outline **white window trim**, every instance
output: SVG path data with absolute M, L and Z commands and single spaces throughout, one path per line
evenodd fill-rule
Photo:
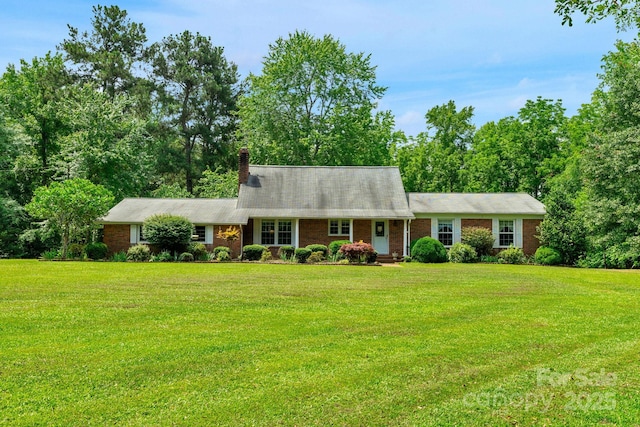
M 262 221 L 274 221 L 274 244 L 265 244 L 271 247 L 286 246 L 290 245 L 292 246 L 296 245 L 298 241 L 297 236 L 298 226 L 298 220 L 286 218 L 262 218 L 254 221 L 254 243 L 257 244 L 263 245 L 262 240 Z M 291 244 L 282 244 L 278 243 L 278 225 L 280 221 L 284 221 L 291 222 L 291 234 L 292 232 L 291 240 Z
M 453 228 L 453 244 L 461 242 L 461 218 L 457 217 L 441 217 L 437 218 L 431 218 L 431 237 L 438 240 L 439 230 L 439 221 L 451 221 Z M 445 245 L 445 247 L 450 248 L 452 245 Z
M 142 224 L 131 224 L 130 227 L 130 243 L 133 244 L 147 244 L 150 243 L 146 240 L 144 240 L 140 239 L 140 235 L 142 231 Z
M 351 236 L 352 224 L 352 220 L 348 219 L 342 219 L 332 218 L 327 221 L 328 231 L 328 236 Z M 331 221 L 338 221 L 338 228 L 339 232 L 337 234 L 331 233 Z M 349 233 L 342 233 L 342 229 L 343 225 L 345 225 L 349 227 Z
M 508 246 L 500 246 L 499 241 L 499 221 L 503 221 L 508 220 L 514 222 L 514 247 L 523 248 L 523 222 L 522 218 L 492 218 L 492 232 L 495 238 L 494 243 L 494 248 L 499 249 L 508 248 Z

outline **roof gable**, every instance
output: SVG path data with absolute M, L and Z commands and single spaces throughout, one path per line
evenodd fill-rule
M 386 218 L 393 219 L 412 218 L 407 201 L 398 167 L 364 167 L 360 166 L 324 167 L 294 166 L 251 166 L 248 182 L 241 185 L 238 200 L 238 208 L 245 211 L 251 217 L 334 218 Z

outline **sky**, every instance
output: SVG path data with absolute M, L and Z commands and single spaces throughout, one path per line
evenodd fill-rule
M 0 18 L 0 70 L 5 70 L 8 64 L 43 56 L 68 36 L 67 24 L 82 30 L 90 30 L 93 5 L 116 5 L 127 11 L 131 20 L 144 24 L 150 42 L 161 41 L 163 37 L 187 30 L 209 36 L 215 46 L 223 47 L 226 58 L 236 64 L 241 75 L 259 74 L 270 44 L 298 30 L 308 32 L 317 37 L 330 34 L 344 45 L 348 52 L 369 54 L 371 63 L 377 67 L 377 83 L 388 88 L 379 105 L 380 109 L 391 110 L 396 119 L 396 127 L 414 136 L 426 129 L 424 116 L 429 109 L 453 100 L 459 109 L 466 106 L 474 107 L 474 122 L 477 126 L 518 113 L 528 99 L 534 100 L 539 96 L 554 100 L 561 99 L 568 116 L 575 114 L 580 105 L 589 102 L 593 90 L 597 88 L 602 56 L 614 49 L 615 40 L 633 40 L 632 33 L 617 33 L 613 21 L 585 24 L 582 16 L 575 17 L 573 27 L 562 26 L 560 17 L 554 14 L 554 0 L 324 0 L 320 1 L 288 0 L 116 0 L 102 2 L 79 0 L 2 0 Z

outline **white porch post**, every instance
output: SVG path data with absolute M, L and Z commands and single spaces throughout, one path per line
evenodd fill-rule
M 403 230 L 403 257 L 408 256 L 407 251 L 408 232 L 409 232 L 408 224 L 410 220 L 405 219 L 404 221 Z
M 296 248 L 300 247 L 299 246 L 299 229 L 300 231 L 299 223 L 299 219 L 298 217 L 295 221 L 295 228 L 294 245 L 292 245 Z
M 350 219 L 349 236 L 349 241 L 353 242 L 353 223 L 354 223 L 353 219 Z

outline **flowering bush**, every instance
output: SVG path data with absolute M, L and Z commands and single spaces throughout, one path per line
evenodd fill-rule
M 357 262 L 364 263 L 369 261 L 374 256 L 375 252 L 371 244 L 360 241 L 361 242 L 346 244 L 342 245 L 339 251 L 343 256 L 351 262 Z

